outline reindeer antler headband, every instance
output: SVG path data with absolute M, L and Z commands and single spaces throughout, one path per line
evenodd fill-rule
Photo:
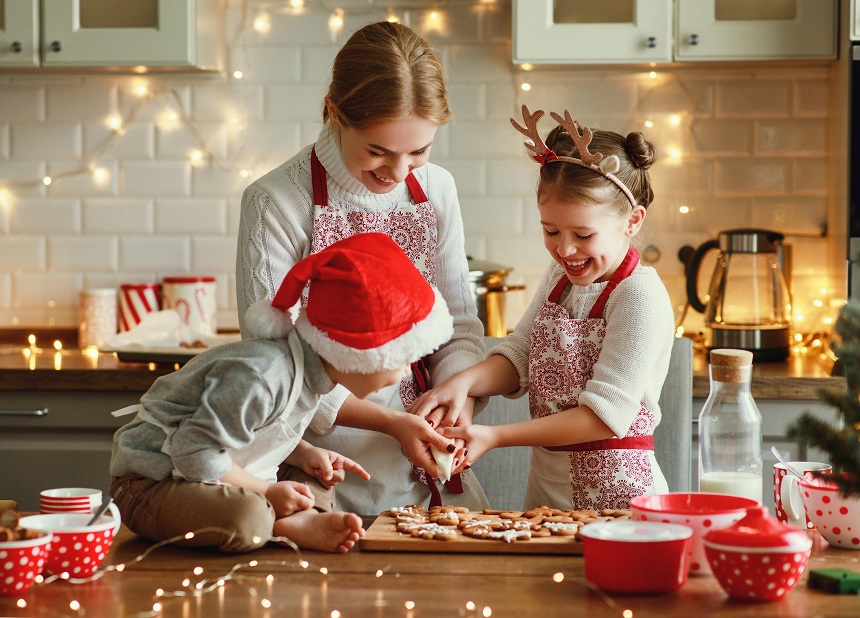
M 569 111 L 565 110 L 563 118 L 554 112 L 550 112 L 551 117 L 569 133 L 579 152 L 580 158 L 559 156 L 551 149 L 546 146 L 537 129 L 538 122 L 544 116 L 544 111 L 540 110 L 530 113 L 526 105 L 522 105 L 522 110 L 525 127 L 518 124 L 516 120 L 510 118 L 512 125 L 521 133 L 529 138 L 523 145 L 534 154 L 532 158 L 543 166 L 550 162 L 561 161 L 575 164 L 593 170 L 606 178 L 616 185 L 624 194 L 634 208 L 637 204 L 635 198 L 627 186 L 613 174 L 620 169 L 620 159 L 615 155 L 604 158 L 602 153 L 591 153 L 588 148 L 593 136 L 592 130 L 583 126 L 580 133 L 580 125 L 571 118 Z

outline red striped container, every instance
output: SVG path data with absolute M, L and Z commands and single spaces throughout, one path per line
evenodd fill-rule
M 161 285 L 156 283 L 132 283 L 120 285 L 119 306 L 119 322 L 120 332 L 127 331 L 135 327 L 143 318 L 146 314 L 161 310 Z

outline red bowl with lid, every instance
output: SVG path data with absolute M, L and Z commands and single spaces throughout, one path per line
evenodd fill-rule
M 705 553 L 711 568 L 720 585 L 731 597 L 739 600 L 763 602 L 780 600 L 790 592 L 801 579 L 811 552 L 812 540 L 805 531 L 781 523 L 769 514 L 767 507 L 759 506 L 749 509 L 744 517 L 728 527 L 710 531 L 704 538 Z
M 672 592 L 685 584 L 688 578 L 692 531 L 688 526 L 658 522 L 648 522 L 625 520 L 617 520 L 590 524 L 579 529 L 583 539 L 585 575 L 589 583 L 606 592 L 628 594 L 648 594 Z

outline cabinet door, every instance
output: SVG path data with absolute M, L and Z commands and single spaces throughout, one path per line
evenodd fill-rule
M 672 43 L 671 38 L 672 0 L 605 0 L 601 3 L 590 0 L 513 0 L 513 63 L 534 63 L 597 64 L 612 63 L 671 62 Z
M 678 0 L 676 7 L 676 59 L 702 61 L 729 60 L 818 59 L 831 59 L 836 57 L 837 43 L 837 0 L 770 0 L 766 2 L 752 2 L 748 0 Z
M 47 67 L 82 66 L 192 66 L 195 60 L 195 0 L 189 0 L 79 0 L 49 0 L 43 3 L 43 65 Z
M 39 67 L 38 26 L 38 2 L 34 0 L 0 0 L 0 66 L 9 67 Z

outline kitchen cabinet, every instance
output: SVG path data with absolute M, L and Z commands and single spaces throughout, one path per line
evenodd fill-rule
M 587 0 L 513 0 L 513 62 L 543 64 L 665 63 L 673 61 L 736 61 L 802 59 L 834 59 L 836 55 L 838 37 L 837 24 L 838 0 L 774 0 L 770 2 L 750 2 L 746 0 L 658 0 L 620 0 L 598 3 Z
M 808 445 L 805 440 L 794 440 L 787 436 L 787 430 L 803 413 L 807 412 L 824 421 L 835 424 L 840 421 L 838 411 L 820 401 L 800 400 L 756 399 L 756 404 L 762 416 L 763 504 L 773 511 L 774 503 L 772 475 L 773 465 L 778 462 L 771 451 L 771 447 L 775 446 L 783 458 L 790 461 L 816 461 L 829 462 L 829 455 Z M 698 487 L 698 415 L 705 403 L 705 399 L 695 398 L 693 404 L 694 414 L 692 436 L 692 470 L 693 478 L 692 487 L 695 492 Z
M 151 69 L 184 69 L 219 70 L 222 64 L 223 8 L 219 0 L 69 0 L 0 0 L 0 68 L 60 68 L 73 67 L 132 68 L 141 72 Z
M 123 424 L 133 419 L 133 415 L 117 418 L 112 417 L 110 412 L 139 402 L 142 392 L 94 392 L 50 391 L 42 392 L 4 391 L 0 400 L 0 451 L 2 458 L 0 465 L 0 498 L 17 500 L 21 511 L 39 511 L 39 493 L 45 489 L 61 487 L 84 487 L 100 489 L 106 496 L 110 483 L 109 466 L 113 433 Z

